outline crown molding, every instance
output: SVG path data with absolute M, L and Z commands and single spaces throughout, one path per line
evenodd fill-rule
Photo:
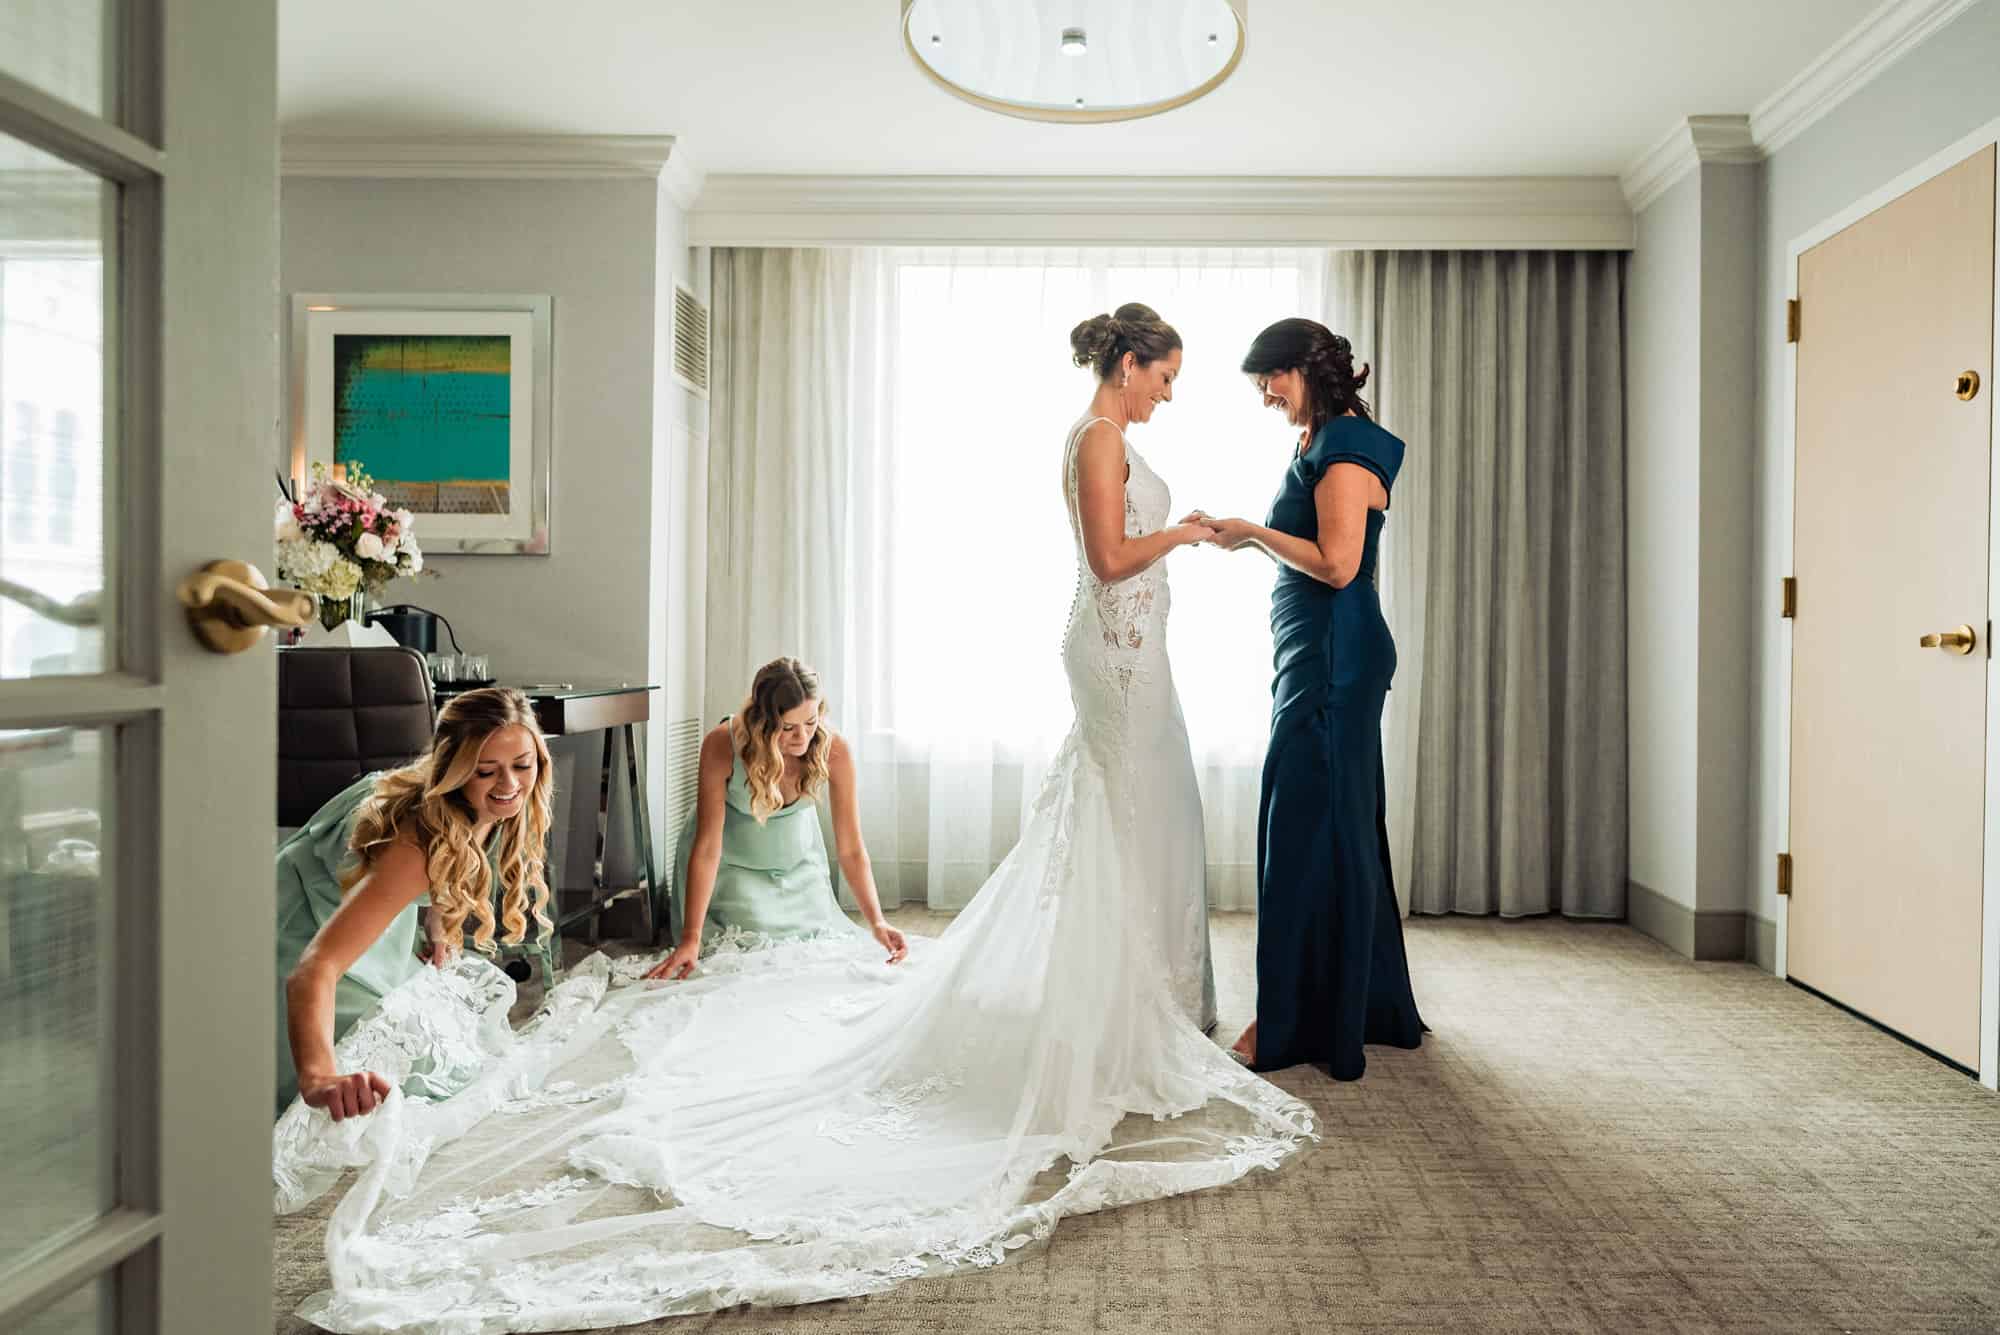
M 280 163 L 283 176 L 460 179 L 524 179 L 663 178 L 684 153 L 675 136 L 520 135 L 516 136 L 366 137 L 285 136 L 281 141 Z
M 692 208 L 705 183 L 706 174 L 684 145 L 675 142 L 659 174 L 661 186 L 683 213 Z
M 1645 209 L 1701 162 L 1745 163 L 1758 161 L 1778 151 L 1918 44 L 1949 23 L 1978 0 L 1886 0 L 1785 85 L 1745 116 L 1693 116 L 1629 165 L 1619 178 L 1634 214 Z
M 1754 140 L 1766 155 L 1773 153 L 1811 126 L 1907 52 L 1971 7 L 1975 0 L 1887 0 L 1777 92 L 1752 110 L 1750 120 Z
M 1633 244 L 1633 217 L 1614 178 L 1396 178 L 993 176 L 842 176 L 717 174 L 708 177 L 689 215 L 690 244 L 753 246 L 895 245 L 1182 245 L 1299 244 L 1392 248 L 1627 249 Z
M 1701 115 L 1688 117 L 1624 171 L 1619 180 L 1625 197 L 1634 213 L 1641 212 L 1702 163 L 1738 164 L 1759 162 L 1763 155 L 1753 136 L 1748 115 Z

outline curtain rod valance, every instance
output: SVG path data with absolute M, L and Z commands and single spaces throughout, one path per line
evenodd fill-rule
M 689 212 L 690 244 L 749 246 L 1036 245 L 1293 245 L 1367 249 L 1481 249 L 1630 250 L 1635 242 L 1635 221 L 1617 180 L 1609 177 L 1491 178 L 1192 178 L 712 175 Z

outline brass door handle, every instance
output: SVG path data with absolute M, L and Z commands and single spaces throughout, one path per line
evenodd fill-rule
M 1981 378 L 1976 370 L 1968 370 L 1957 376 L 1956 395 L 1961 400 L 1970 401 L 1979 393 Z
M 189 624 L 202 643 L 216 653 L 240 653 L 259 642 L 269 627 L 300 627 L 314 615 L 315 601 L 310 594 L 295 590 L 271 591 L 262 573 L 247 563 L 223 560 L 208 562 L 201 571 L 181 581 L 176 596 L 187 611 Z
M 1970 625 L 1961 625 L 1954 630 L 1921 636 L 1920 643 L 1921 648 L 1941 648 L 1960 655 L 1970 654 L 1977 645 L 1977 635 Z

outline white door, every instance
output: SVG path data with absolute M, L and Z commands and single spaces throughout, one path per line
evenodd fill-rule
M 1795 571 L 1799 582 L 1793 649 L 1790 848 L 1794 871 L 1787 926 L 1786 975 L 1971 1070 L 1979 1066 L 1987 717 L 1991 397 L 1958 393 L 1961 373 L 1992 377 L 1995 150 L 1989 146 L 1798 256 L 1801 322 L 1796 361 Z
M 274 660 L 268 637 L 249 652 L 221 656 L 199 646 L 174 598 L 180 580 L 214 558 L 270 563 L 277 411 L 276 22 L 273 0 L 12 0 L 0 5 L 0 1328 L 47 1332 L 250 1332 L 270 1329 L 269 1141 L 273 1071 L 272 881 Z

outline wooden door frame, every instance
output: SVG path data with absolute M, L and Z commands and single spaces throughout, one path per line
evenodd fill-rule
M 2000 1089 L 2000 725 L 2000 658 L 1987 658 L 1986 709 L 1982 937 L 1980 976 L 1980 1025 L 1978 1079 L 1987 1089 Z M 1807 251 L 2000 140 L 2000 119 L 1995 119 L 1791 240 L 1785 264 L 1787 300 L 1799 298 L 1798 263 Z M 1787 572 L 1796 570 L 1797 405 L 1796 392 L 1798 343 L 1787 344 L 1781 410 L 1784 469 L 1777 484 Z M 1783 728 L 1779 751 L 1781 810 L 1777 813 L 1779 850 L 1790 848 L 1793 656 L 1793 624 L 1782 622 L 1781 692 Z M 1989 454 L 1989 558 L 1987 619 L 2000 624 L 2000 444 L 2000 412 L 1991 412 Z M 2000 361 L 2000 187 L 1997 183 L 1993 355 Z M 1786 978 L 1790 902 L 1780 904 L 1776 925 L 1775 973 Z

